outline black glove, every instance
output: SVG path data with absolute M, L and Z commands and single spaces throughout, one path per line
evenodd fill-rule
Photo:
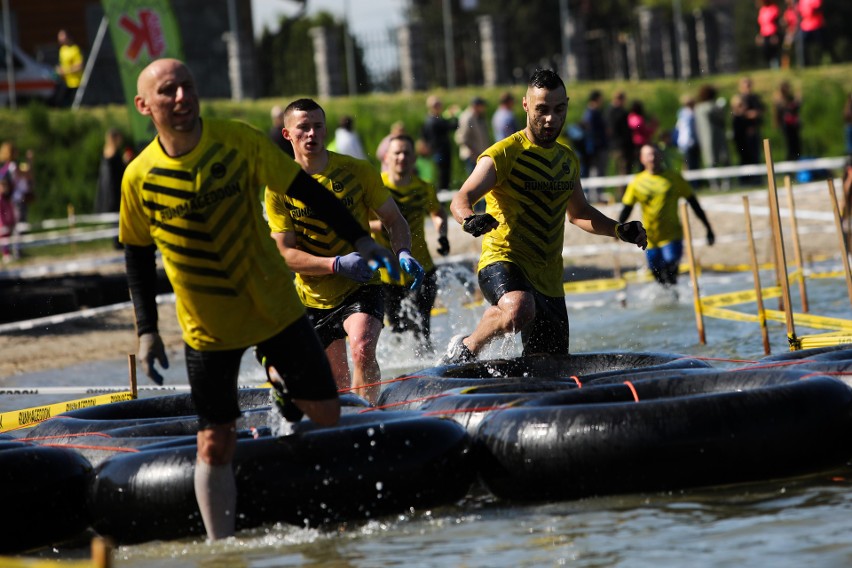
M 628 243 L 635 244 L 644 250 L 647 245 L 647 236 L 644 228 L 640 221 L 630 221 L 616 225 L 615 232 L 618 239 Z
M 442 256 L 447 256 L 450 251 L 450 244 L 447 236 L 440 236 L 438 239 L 439 247 L 436 251 Z
M 164 345 L 160 335 L 156 332 L 150 332 L 139 335 L 137 354 L 138 358 L 142 365 L 145 374 L 157 385 L 163 385 L 164 381 L 163 377 L 156 369 L 154 365 L 155 361 L 165 369 L 169 368 L 169 364 Z
M 487 213 L 481 214 L 473 214 L 463 220 L 462 229 L 476 238 L 496 228 L 499 224 L 497 220 L 494 217 Z
M 706 237 L 708 246 L 713 246 L 715 242 L 715 236 L 712 230 L 708 228 Z

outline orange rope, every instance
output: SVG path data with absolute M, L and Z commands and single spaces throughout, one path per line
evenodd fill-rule
M 68 448 L 75 449 L 85 449 L 107 451 L 130 453 L 137 453 L 141 450 L 134 448 L 128 448 L 104 446 L 78 445 L 79 444 L 42 444 L 43 446 L 50 447 Z
M 635 402 L 639 402 L 639 397 L 637 392 L 633 384 L 629 381 L 624 381 L 623 384 L 625 384 L 630 390 L 633 396 Z
M 35 441 L 57 439 L 72 438 L 76 437 L 89 436 L 99 436 L 107 438 L 111 438 L 113 437 L 105 433 L 99 432 L 86 432 L 82 433 L 72 433 L 61 435 L 20 438 L 19 441 Z
M 449 396 L 449 394 L 445 392 L 436 394 L 418 398 L 386 404 L 381 406 L 373 407 L 369 410 L 380 410 L 390 408 L 407 404 L 411 403 L 422 402 L 431 400 L 447 396 Z
M 438 410 L 425 412 L 422 414 L 428 416 L 433 415 L 444 415 L 466 413 L 472 413 L 487 412 L 501 410 L 508 408 L 513 405 L 509 404 L 510 405 L 499 405 L 484 407 L 479 407 L 463 409 L 458 409 Z
M 338 393 L 343 393 L 366 389 L 372 387 L 385 385 L 403 381 L 415 378 L 428 378 L 428 375 L 405 375 L 392 379 L 370 383 L 357 387 L 347 387 L 338 389 Z

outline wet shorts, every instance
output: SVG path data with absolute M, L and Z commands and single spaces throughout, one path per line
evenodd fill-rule
M 358 288 L 346 297 L 337 307 L 328 309 L 314 308 L 307 308 L 308 317 L 321 341 L 323 347 L 327 347 L 336 340 L 346 338 L 346 333 L 343 324 L 348 317 L 357 313 L 364 313 L 372 316 L 382 323 L 384 319 L 384 304 L 381 285 L 366 285 Z
M 515 291 L 521 291 L 531 293 L 535 302 L 535 319 L 521 331 L 523 355 L 543 353 L 554 354 L 569 354 L 569 325 L 566 305 L 564 297 L 552 297 L 542 294 L 532 286 L 520 268 L 509 262 L 495 262 L 483 268 L 478 274 L 479 285 L 484 296 L 492 305 L 496 305 L 505 293 Z
M 322 400 L 337 398 L 337 389 L 324 350 L 306 317 L 302 317 L 278 334 L 258 344 L 257 348 L 276 369 L 283 378 L 288 391 L 293 399 Z M 221 351 L 198 351 L 185 344 L 187 371 L 193 400 L 199 419 L 199 430 L 217 424 L 227 424 L 241 416 L 237 388 L 240 364 L 245 348 Z

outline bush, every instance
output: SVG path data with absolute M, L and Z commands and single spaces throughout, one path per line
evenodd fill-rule
M 98 168 L 105 131 L 112 126 L 129 133 L 128 108 L 123 106 L 83 108 L 77 111 L 53 109 L 33 102 L 23 113 L 0 109 L 0 131 L 15 134 L 11 137 L 22 150 L 33 149 L 36 155 L 35 169 L 37 198 L 31 209 L 31 221 L 65 216 L 69 204 L 80 214 L 91 212 L 96 190 Z M 763 132 L 772 144 L 776 161 L 783 152 L 783 138 L 771 119 L 772 94 L 782 80 L 788 80 L 802 97 L 803 150 L 809 156 L 841 156 L 844 152 L 842 109 L 845 98 L 852 90 L 852 65 L 846 64 L 794 70 L 750 72 L 756 90 L 763 98 L 768 110 Z M 417 137 L 426 114 L 425 102 L 428 92 L 343 97 L 320 101 L 327 113 L 330 142 L 339 117 L 347 113 L 355 118 L 355 125 L 369 155 L 373 153 L 393 122 L 403 120 L 411 136 Z M 680 96 L 685 93 L 695 94 L 703 83 L 714 83 L 721 96 L 728 98 L 735 93 L 739 75 L 726 75 L 681 81 L 605 82 L 576 82 L 568 84 L 569 104 L 568 123 L 579 123 L 589 91 L 599 88 L 607 98 L 617 89 L 626 90 L 629 100 L 642 99 L 648 113 L 659 120 L 661 133 L 674 126 Z M 237 103 L 219 100 L 202 100 L 202 116 L 239 118 L 266 132 L 269 127 L 269 110 L 274 104 L 284 105 L 299 96 L 283 99 L 267 99 Z M 489 101 L 488 116 L 495 110 L 498 98 L 507 86 L 489 88 L 464 88 L 451 91 L 436 91 L 442 98 L 446 107 L 456 104 L 463 108 L 475 94 Z M 516 113 L 523 120 L 521 101 L 526 86 L 509 86 L 517 98 Z M 464 180 L 463 167 L 457 158 L 454 162 L 453 181 L 457 188 Z

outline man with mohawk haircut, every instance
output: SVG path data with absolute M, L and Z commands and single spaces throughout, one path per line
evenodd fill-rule
M 645 249 L 647 241 L 644 229 L 638 221 L 620 224 L 602 213 L 585 200 L 580 182 L 578 158 L 571 149 L 557 141 L 566 119 L 568 99 L 564 83 L 554 71 L 538 69 L 530 77 L 523 105 L 527 118 L 526 127 L 490 147 L 479 156 L 475 169 L 452 200 L 450 210 L 465 232 L 475 237 L 484 236 L 478 268 L 479 286 L 490 305 L 471 334 L 453 336 L 439 364 L 455 364 L 475 361 L 479 352 L 495 338 L 521 332 L 524 354 L 568 354 L 569 328 L 562 281 L 563 268 L 562 253 L 566 215 L 571 223 L 590 233 L 614 237 Z M 473 205 L 484 197 L 486 201 L 486 213 L 475 214 Z

